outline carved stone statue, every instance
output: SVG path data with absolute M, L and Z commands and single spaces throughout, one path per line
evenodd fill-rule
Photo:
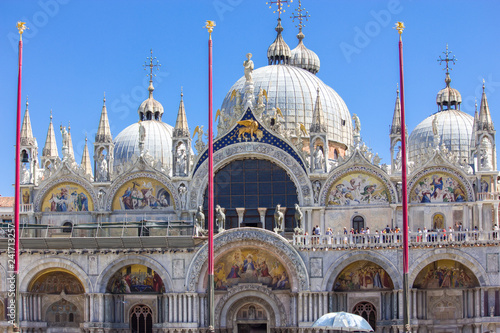
M 220 207 L 220 205 L 216 205 L 215 212 L 216 218 L 215 223 L 216 221 L 216 226 L 218 230 L 219 234 L 220 233 L 224 231 L 225 223 L 226 218 L 225 215 L 223 208 Z
M 302 229 L 302 226 L 303 214 L 301 210 L 299 205 L 297 204 L 295 204 L 295 218 L 296 224 L 298 229 Z
M 186 185 L 182 183 L 183 184 L 180 184 L 178 188 L 178 192 L 180 199 L 181 209 L 186 209 L 187 199 L 187 189 Z
M 378 166 L 380 163 L 382 159 L 379 156 L 377 152 L 373 158 L 373 164 Z
M 276 207 L 274 215 L 275 228 L 275 232 L 282 231 L 283 231 L 284 215 L 281 211 L 280 209 L 280 205 L 279 203 Z
M 60 129 L 62 137 L 62 150 L 63 160 L 65 160 L 68 158 L 69 146 L 69 135 L 66 129 L 66 127 L 63 127 L 61 124 Z
M 23 163 L 21 167 L 21 184 L 29 184 L 31 181 L 31 174 L 27 167 L 26 168 L 26 164 Z
M 323 170 L 324 166 L 325 158 L 324 156 L 322 147 L 319 145 L 317 145 L 313 155 L 314 161 L 314 169 L 317 170 Z
M 186 150 L 184 144 L 182 144 L 178 146 L 177 151 L 177 166 L 176 164 L 177 170 L 177 175 L 180 176 L 184 176 L 188 173 L 186 173 L 187 161 L 187 157 Z
M 319 202 L 319 198 L 321 187 L 321 182 L 318 180 L 317 180 L 313 182 L 313 187 L 314 199 L 315 203 L 317 203 Z
M 432 128 L 434 140 L 434 146 L 437 151 L 438 151 L 440 142 L 439 143 L 440 138 L 439 137 L 438 124 L 437 115 L 434 115 L 432 122 Z
M 354 133 L 358 135 L 360 134 L 361 128 L 360 121 L 357 115 L 355 114 L 353 114 L 352 118 L 354 121 Z
M 243 64 L 244 68 L 244 73 L 246 80 L 246 82 L 251 83 L 253 83 L 252 73 L 254 68 L 254 64 L 252 60 L 251 59 L 252 55 L 251 53 L 247 53 L 246 58 L 247 56 L 247 60 L 245 60 Z
M 97 172 L 98 174 L 97 181 L 101 182 L 109 180 L 108 179 L 108 166 L 106 157 L 102 154 L 101 155 L 99 161 L 99 166 Z
M 199 234 L 203 235 L 205 232 L 204 233 L 205 216 L 203 212 L 203 208 L 201 205 L 199 206 L 195 216 L 195 224 L 196 232 L 197 236 Z
M 395 165 L 394 170 L 399 171 L 401 171 L 402 165 L 402 151 L 400 146 L 396 155 L 395 162 L 394 160 Z

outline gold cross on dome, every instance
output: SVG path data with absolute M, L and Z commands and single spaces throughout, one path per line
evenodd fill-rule
M 301 1 L 299 0 L 299 4 L 297 9 L 296 10 L 297 14 L 293 13 L 292 12 L 292 16 L 289 18 L 292 18 L 292 21 L 293 23 L 295 19 L 297 19 L 299 20 L 299 24 L 295 26 L 300 29 L 298 30 L 302 32 L 302 28 L 305 27 L 305 24 L 303 24 L 303 20 L 308 21 L 308 17 L 310 17 L 309 13 L 301 5 Z M 305 12 L 305 14 L 302 13 Z
M 155 67 L 158 71 L 161 66 L 158 61 L 156 57 L 153 57 L 153 52 L 151 48 L 150 53 L 151 51 L 151 56 L 146 58 L 149 59 L 149 63 L 148 65 L 146 60 L 145 63 L 143 66 L 146 71 L 149 66 L 150 72 L 150 73 L 146 75 L 150 77 L 150 82 L 152 82 L 152 77 L 157 75 L 153 74 L 153 70 Z M 156 63 L 153 62 L 156 61 Z
M 441 65 L 443 61 L 446 62 L 446 66 L 443 70 L 447 69 L 446 70 L 446 72 L 449 73 L 449 70 L 453 70 L 451 69 L 453 68 L 449 67 L 449 62 L 452 62 L 454 66 L 455 65 L 455 61 L 457 61 L 456 57 L 453 54 L 453 56 L 450 60 L 449 56 L 451 52 L 451 51 L 448 50 L 448 43 L 446 46 L 446 50 L 445 52 L 441 52 L 446 55 L 445 59 L 442 59 L 440 55 L 438 61 Z
M 279 19 L 281 14 L 285 12 L 285 9 L 283 9 L 283 4 L 287 4 L 287 6 L 288 8 L 293 1 L 294 0 L 278 0 L 272 1 L 272 0 L 265 3 L 270 6 L 268 7 L 272 9 L 272 5 L 276 4 L 277 5 L 277 9 L 272 12 L 274 13 L 278 12 L 278 13 Z

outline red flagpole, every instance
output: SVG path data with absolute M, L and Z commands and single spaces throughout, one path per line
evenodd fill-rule
M 25 23 L 18 21 L 17 26 L 20 35 L 19 44 L 18 75 L 17 113 L 16 122 L 16 147 L 15 151 L 16 155 L 15 174 L 15 188 L 14 211 L 14 237 L 14 263 L 13 263 L 15 282 L 15 317 L 14 332 L 19 330 L 18 300 L 19 294 L 19 243 L 20 209 L 20 143 L 21 111 L 21 94 L 22 72 L 22 49 L 23 47 L 22 34 L 25 28 Z M 11 270 L 11 264 L 9 260 L 9 270 Z
M 215 332 L 214 321 L 215 310 L 214 307 L 214 243 L 214 197 L 213 152 L 213 144 L 212 97 L 212 43 L 211 34 L 215 25 L 215 21 L 207 21 L 206 27 L 209 32 L 209 39 L 208 44 L 209 54 L 208 63 L 209 67 L 208 80 L 209 89 L 208 102 L 209 115 L 208 148 L 208 229 L 209 233 L 208 238 L 208 272 L 209 312 L 209 332 Z
M 397 22 L 396 27 L 399 33 L 399 63 L 401 95 L 401 136 L 402 158 L 402 197 L 403 219 L 403 320 L 405 332 L 411 332 L 409 310 L 409 244 L 408 213 L 407 175 L 407 165 L 406 142 L 405 110 L 404 95 L 404 84 L 403 61 L 403 51 L 402 34 L 404 27 L 405 29 L 403 22 Z

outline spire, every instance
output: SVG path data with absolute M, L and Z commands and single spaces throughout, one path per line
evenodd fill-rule
M 42 152 L 42 156 L 45 157 L 58 157 L 58 151 L 56 142 L 54 129 L 52 121 L 52 111 L 51 109 L 50 121 L 46 139 L 45 145 Z
M 324 118 L 321 102 L 320 95 L 320 91 L 318 86 L 317 91 L 317 96 L 313 113 L 313 120 L 310 128 L 310 132 L 317 133 L 326 132 L 326 124 Z
M 112 137 L 110 129 L 109 123 L 106 106 L 106 99 L 104 94 L 103 102 L 103 106 L 102 110 L 99 124 L 97 132 L 95 138 L 95 142 L 106 143 L 112 142 Z
M 92 169 L 89 152 L 88 150 L 87 137 L 86 135 L 85 140 L 85 144 L 82 157 L 81 163 L 81 167 L 84 171 L 87 176 L 88 174 L 91 178 L 93 177 L 92 173 Z
M 401 134 L 401 104 L 399 94 L 399 87 L 397 90 L 397 96 L 395 104 L 394 113 L 391 128 L 390 134 Z
M 74 151 L 73 147 L 71 134 L 70 129 L 71 131 L 70 122 L 68 125 L 68 157 L 72 160 L 74 160 Z
M 178 137 L 189 137 L 190 133 L 187 120 L 183 99 L 183 95 L 182 88 L 181 89 L 181 98 L 179 106 L 177 118 L 175 126 L 173 133 L 173 136 Z
M 24 145 L 35 145 L 35 140 L 33 136 L 31 123 L 29 114 L 28 105 L 29 105 L 28 100 L 28 96 L 26 99 L 26 109 L 25 113 L 21 130 L 21 144 Z
M 476 142 L 477 132 L 479 124 L 479 117 L 477 105 L 477 98 L 475 98 L 475 110 L 473 122 L 473 127 L 472 131 L 470 147 L 473 148 L 475 148 Z
M 483 90 L 482 95 L 480 107 L 479 118 L 480 129 L 485 130 L 494 130 L 494 128 L 489 108 L 485 91 L 485 87 L 484 80 L 483 81 L 483 87 L 482 85 Z

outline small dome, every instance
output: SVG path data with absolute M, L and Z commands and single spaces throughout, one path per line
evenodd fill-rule
M 434 138 L 432 126 L 435 115 L 436 117 L 438 133 L 440 140 L 440 144 L 445 146 L 451 152 L 458 153 L 458 156 L 462 159 L 468 159 L 473 127 L 473 117 L 459 110 L 450 109 L 438 112 L 428 117 L 424 120 L 411 132 L 408 143 L 408 158 L 412 161 L 420 161 L 429 147 L 434 147 Z
M 266 90 L 268 97 L 266 109 L 270 110 L 279 106 L 284 116 L 284 129 L 295 129 L 298 123 L 303 123 L 308 130 L 311 125 L 318 89 L 327 131 L 328 139 L 349 147 L 352 142 L 352 123 L 349 111 L 343 99 L 331 88 L 315 75 L 303 69 L 288 65 L 271 65 L 256 69 L 252 72 L 254 89 L 256 99 L 260 89 Z M 246 80 L 243 76 L 231 87 L 222 104 L 221 109 L 225 109 L 229 114 L 233 114 L 236 99 L 231 99 L 231 93 L 235 89 L 243 95 Z
M 301 68 L 307 70 L 315 75 L 319 71 L 320 67 L 320 60 L 316 53 L 306 47 L 303 42 L 304 35 L 301 31 L 297 36 L 299 42 L 296 48 L 291 51 L 290 65 Z
M 149 98 L 142 102 L 138 109 L 139 120 L 156 120 L 160 121 L 164 112 L 163 106 L 158 101 L 153 98 L 153 94 L 154 88 L 151 80 L 148 90 L 149 90 Z
M 276 64 L 289 64 L 291 53 L 289 46 L 287 45 L 282 36 L 281 33 L 284 29 L 281 25 L 281 19 L 278 19 L 278 24 L 275 29 L 277 32 L 277 36 L 275 40 L 269 47 L 267 53 L 268 61 L 269 65 Z
M 166 166 L 171 169 L 172 165 L 171 156 L 173 127 L 160 121 L 152 120 L 141 122 L 145 129 L 145 141 L 144 148 L 156 161 L 159 160 Z M 116 136 L 114 143 L 115 144 L 114 153 L 114 162 L 115 166 L 123 164 L 131 160 L 132 156 L 135 155 L 139 156 L 140 152 L 139 145 L 139 123 L 134 123 L 126 128 Z
M 451 109 L 453 105 L 454 109 L 460 109 L 460 105 L 462 101 L 461 95 L 458 90 L 450 87 L 451 79 L 448 72 L 446 74 L 446 80 L 445 78 L 446 87 L 438 92 L 436 99 L 436 102 L 438 106 L 439 110 Z

